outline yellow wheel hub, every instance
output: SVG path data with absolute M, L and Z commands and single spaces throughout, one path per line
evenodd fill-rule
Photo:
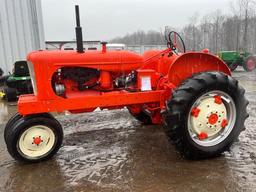
M 192 106 L 189 114 L 187 123 L 188 127 L 189 134 L 193 141 L 202 146 L 208 147 L 216 145 L 225 140 L 231 132 L 235 125 L 236 119 L 236 107 L 234 102 L 231 96 L 224 92 L 220 91 L 212 91 L 200 96 Z
M 196 134 L 199 135 L 203 133 L 207 134 L 208 137 L 212 137 L 218 133 L 223 129 L 222 125 L 223 121 L 227 119 L 227 111 L 225 106 L 224 103 L 219 104 L 215 102 L 215 98 L 206 98 L 202 100 L 201 100 L 200 104 L 192 110 L 191 127 Z M 198 110 L 198 114 L 192 113 Z

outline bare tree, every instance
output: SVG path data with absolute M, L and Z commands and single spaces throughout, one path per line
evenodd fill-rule
M 237 0 L 232 2 L 230 6 L 231 14 L 229 15 L 223 15 L 221 11 L 217 10 L 205 16 L 200 19 L 199 15 L 200 14 L 196 13 L 189 19 L 189 23 L 179 30 L 176 31 L 180 32 L 185 42 L 187 49 L 195 51 L 201 50 L 204 48 L 209 48 L 211 52 L 216 53 L 222 50 L 234 50 L 241 51 L 239 50 L 249 51 L 256 54 L 256 14 L 255 10 L 256 4 L 256 0 Z M 149 32 L 139 31 L 127 35 L 121 38 L 116 38 L 111 41 L 112 42 L 124 43 L 128 45 L 165 45 L 165 33 L 161 29 L 158 31 L 147 31 Z M 168 30 L 176 30 L 172 27 L 167 27 Z

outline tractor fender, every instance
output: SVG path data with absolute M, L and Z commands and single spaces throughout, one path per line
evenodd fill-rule
M 220 59 L 218 57 L 211 54 L 201 52 L 199 53 L 190 52 L 192 53 L 186 53 L 180 56 L 176 59 L 173 62 L 170 66 L 168 74 L 168 78 L 169 82 L 176 86 L 180 85 L 184 80 L 193 76 L 193 75 L 201 72 L 214 71 L 222 72 L 230 76 L 231 72 L 227 65 Z

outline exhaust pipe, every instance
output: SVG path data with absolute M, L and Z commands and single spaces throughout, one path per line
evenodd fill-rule
M 77 51 L 79 53 L 84 53 L 83 42 L 82 29 L 80 25 L 80 21 L 79 6 L 77 5 L 75 6 L 76 20 L 76 35 Z

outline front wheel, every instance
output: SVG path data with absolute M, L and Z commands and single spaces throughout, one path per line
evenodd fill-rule
M 15 118 L 16 122 L 9 124 L 11 126 L 6 126 L 5 130 L 6 136 L 6 143 L 8 151 L 13 158 L 19 161 L 28 162 L 38 162 L 50 159 L 54 155 L 56 154 L 60 147 L 62 143 L 63 137 L 63 132 L 62 128 L 60 124 L 56 119 L 43 116 L 36 116 L 32 117 L 27 117 Z
M 10 134 L 9 128 L 13 126 L 18 120 L 23 118 L 22 115 L 18 114 L 20 113 L 15 113 L 8 121 L 5 126 L 6 127 L 4 131 L 4 139 L 6 143 L 6 137 L 7 139 L 9 132 Z M 40 116 L 42 117 L 54 119 L 54 118 L 51 114 L 47 113 L 42 113 L 44 114 L 36 114 L 25 117 L 27 118 L 41 117 Z
M 237 81 L 231 77 L 219 72 L 207 72 L 205 73 L 197 74 L 182 83 L 174 92 L 172 98 L 168 103 L 167 110 L 164 115 L 165 125 L 166 132 L 171 141 L 176 147 L 178 151 L 188 159 L 203 159 L 213 157 L 215 157 L 228 150 L 233 143 L 238 137 L 241 131 L 244 130 L 244 124 L 245 120 L 248 116 L 246 109 L 248 102 L 244 96 L 245 91 L 239 86 Z

